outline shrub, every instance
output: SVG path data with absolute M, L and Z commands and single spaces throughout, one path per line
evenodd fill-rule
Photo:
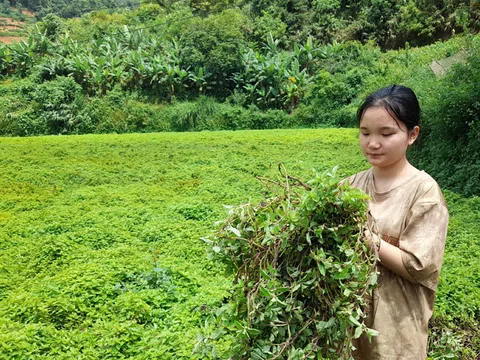
M 228 90 L 232 89 L 234 84 L 230 79 L 232 73 L 239 71 L 242 65 L 241 58 L 241 50 L 245 43 L 242 26 L 247 20 L 241 12 L 234 10 L 226 10 L 216 15 L 213 15 L 204 20 L 197 18 L 189 23 L 181 32 L 179 42 L 181 63 L 187 68 L 203 67 L 211 76 L 212 89 L 211 92 L 219 97 L 224 97 L 228 94 Z
M 297 125 L 297 119 L 293 116 L 288 114 L 284 111 L 280 110 L 271 110 L 261 111 L 255 106 L 251 105 L 246 109 L 242 107 L 223 104 L 213 118 L 211 130 L 231 130 L 254 129 L 265 129 L 288 128 L 293 127 Z
M 172 131 L 188 131 L 202 129 L 208 129 L 209 118 L 217 111 L 218 107 L 216 103 L 211 99 L 202 96 L 200 99 L 194 102 L 180 102 L 175 104 L 167 110 Z
M 357 122 L 356 117 L 357 104 L 353 104 L 346 106 L 341 106 L 331 109 L 314 105 L 302 105 L 292 114 L 296 119 L 296 121 L 299 126 L 312 127 L 319 127 L 323 128 L 330 127 L 355 127 Z
M 17 95 L 2 95 L 0 98 L 0 136 L 28 136 L 45 134 L 47 130 L 45 124 L 41 122 L 36 115 L 31 105 L 32 104 L 26 104 Z
M 76 126 L 76 116 L 83 106 L 84 101 L 82 93 L 82 88 L 71 77 L 59 77 L 52 81 L 40 84 L 29 84 L 21 89 L 23 96 L 27 101 L 31 101 L 35 115 L 40 123 L 44 124 L 46 134 L 51 134 L 70 133 Z

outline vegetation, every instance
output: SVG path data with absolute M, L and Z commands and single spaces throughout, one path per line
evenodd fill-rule
M 36 13 L 37 18 L 39 19 L 43 18 L 46 14 L 54 13 L 64 18 L 78 17 L 87 12 L 100 9 L 107 9 L 118 10 L 124 8 L 138 7 L 140 3 L 140 0 L 78 0 L 74 1 L 64 0 L 3 0 L 4 7 L 24 7 Z
M 345 176 L 368 167 L 357 145 L 357 131 L 352 129 L 330 129 L 326 130 L 287 130 L 113 135 L 95 135 L 1 139 L 0 212 L 0 358 L 10 359 L 31 358 L 166 358 L 191 359 L 195 343 L 208 339 L 216 348 L 204 346 L 205 355 L 197 354 L 198 358 L 224 357 L 234 340 L 227 336 L 217 337 L 214 326 L 215 311 L 222 307 L 224 298 L 230 296 L 232 277 L 217 263 L 206 258 L 207 245 L 199 238 L 212 235 L 213 222 L 228 215 L 223 206 L 262 201 L 264 188 L 255 176 L 274 177 L 278 164 L 282 161 L 292 174 L 304 179 L 314 178 L 313 168 L 322 172 L 338 164 Z M 455 358 L 473 360 L 480 349 L 478 339 L 480 299 L 478 277 L 479 236 L 478 197 L 468 199 L 447 191 L 451 219 L 444 265 L 438 290 L 430 355 L 436 359 Z
M 1 12 L 14 21 L 26 21 L 25 41 L 0 46 L 0 136 L 152 132 L 184 132 L 177 134 L 47 137 L 1 140 L 0 213 L 0 358 L 9 358 L 119 358 L 212 358 L 226 356 L 235 340 L 230 332 L 220 333 L 214 328 L 228 299 L 232 279 L 221 266 L 206 259 L 200 237 L 208 234 L 214 220 L 226 216 L 220 205 L 260 201 L 262 188 L 253 176 L 269 176 L 280 161 L 299 178 L 312 178 L 311 167 L 321 171 L 339 164 L 348 175 L 367 166 L 357 150 L 355 130 L 298 130 L 319 127 L 354 127 L 356 108 L 367 93 L 390 84 L 399 83 L 412 87 L 419 96 L 423 111 L 422 139 L 410 155 L 415 163 L 435 177 L 446 191 L 452 219 L 430 340 L 430 359 L 475 359 L 479 352 L 479 320 L 478 247 L 479 144 L 480 7 L 477 1 L 396 1 L 217 0 L 143 1 L 140 7 L 130 1 L 12 1 L 2 3 Z M 454 65 L 445 77 L 436 77 L 429 67 L 432 62 L 464 51 L 467 63 Z M 297 130 L 195 133 L 188 131 L 263 129 L 293 128 Z M 35 11 L 36 24 L 20 10 L 22 6 Z M 85 12 L 88 8 L 118 8 Z M 197 355 L 191 355 L 196 341 Z
M 353 339 L 358 338 L 364 333 L 371 337 L 379 334 L 368 328 L 365 322 L 368 299 L 377 283 L 376 257 L 365 243 L 364 233 L 367 229 L 367 195 L 347 185 L 339 185 L 340 180 L 335 173 L 317 174 L 313 180 L 306 183 L 285 173 L 285 169 L 281 167 L 281 173 L 276 180 L 262 179 L 271 193 L 259 204 L 246 204 L 230 209 L 230 215 L 210 242 L 214 256 L 220 258 L 235 274 L 235 286 L 230 298 L 230 304 L 222 313 L 220 330 L 231 331 L 236 341 L 232 346 L 230 358 L 241 359 L 285 358 L 292 359 L 318 358 L 327 359 L 352 359 Z
M 427 1 L 413 0 L 406 1 L 390 0 L 378 0 L 374 1 L 360 0 L 347 2 L 338 0 L 320 1 L 296 0 L 217 0 L 213 1 L 197 0 L 147 0 L 142 3 L 155 5 L 164 9 L 169 9 L 181 6 L 191 8 L 196 15 L 202 16 L 219 12 L 228 8 L 237 7 L 254 19 L 255 24 L 253 34 L 259 38 L 270 31 L 290 40 L 303 42 L 310 35 L 324 42 L 335 40 L 359 40 L 364 42 L 372 39 L 383 47 L 392 48 L 403 47 L 406 40 L 417 46 L 424 45 L 436 40 L 450 36 L 451 32 L 456 32 L 480 28 L 479 16 L 480 12 L 474 1 L 462 0 Z M 23 6 L 37 13 L 39 19 L 49 13 L 55 13 L 65 18 L 77 17 L 88 11 L 107 8 L 119 11 L 123 8 L 140 6 L 140 0 L 83 0 L 79 1 L 57 0 L 9 0 L 4 3 L 14 6 Z
M 480 172 L 480 166 L 476 160 L 480 155 L 480 71 L 480 38 L 476 37 L 473 41 L 467 64 L 463 65 L 457 65 L 436 88 L 431 84 L 425 85 L 425 91 L 430 90 L 432 106 L 427 106 L 426 109 L 424 129 L 426 130 L 423 141 L 415 155 L 418 165 L 435 175 L 439 182 L 445 187 L 466 195 L 480 194 L 478 183 Z
M 322 44 L 312 36 L 288 49 L 269 32 L 263 45 L 254 42 L 248 31 L 249 19 L 239 10 L 228 9 L 204 18 L 192 16 L 192 9 L 182 7 L 169 12 L 156 4 L 141 8 L 129 15 L 93 15 L 67 23 L 52 14 L 38 23 L 27 41 L 0 48 L 0 72 L 4 77 L 0 115 L 0 133 L 4 135 L 77 134 L 85 133 L 257 129 L 299 127 L 356 126 L 355 112 L 362 98 L 369 92 L 392 83 L 401 83 L 412 87 L 420 98 L 424 112 L 423 141 L 414 157 L 416 162 L 439 180 L 441 185 L 466 195 L 479 194 L 476 184 L 478 169 L 473 157 L 464 157 L 455 149 L 466 148 L 473 156 L 478 151 L 478 70 L 479 36 L 456 37 L 450 40 L 419 48 L 410 48 L 382 52 L 375 44 L 355 42 L 335 42 Z M 446 77 L 438 79 L 429 68 L 432 61 L 455 54 L 465 50 L 469 63 L 455 67 Z M 148 30 L 134 31 L 126 24 L 139 18 L 162 22 Z M 438 138 L 444 139 L 439 148 Z M 454 168 L 444 164 L 457 164 Z

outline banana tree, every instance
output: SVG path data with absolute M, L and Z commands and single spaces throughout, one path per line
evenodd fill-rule
M 283 51 L 278 50 L 278 43 L 271 38 L 269 38 L 267 50 L 265 54 L 248 49 L 243 52 L 243 70 L 239 73 L 234 74 L 233 79 L 237 83 L 237 88 L 243 90 L 248 96 L 251 103 L 254 103 L 263 108 L 279 108 L 291 110 L 297 106 L 312 82 L 312 78 L 309 74 L 309 68 L 314 62 L 314 55 L 315 47 L 312 39 L 308 40 L 306 44 L 301 46 L 297 45 L 293 52 Z
M 152 89 L 160 92 L 162 87 L 164 83 L 164 78 L 166 71 L 166 63 L 164 58 L 158 55 L 156 55 L 150 59 L 149 63 L 145 65 L 146 75 L 146 79 L 149 83 Z
M 36 58 L 35 53 L 35 42 L 33 38 L 29 37 L 26 41 L 22 41 L 14 44 L 10 46 L 11 54 L 11 63 L 15 73 L 20 76 L 23 77 L 27 76 L 30 70 L 35 63 Z
M 148 36 L 143 29 L 138 29 L 131 32 L 129 28 L 126 24 L 121 32 L 122 36 L 121 41 L 123 45 L 129 49 L 137 49 L 145 44 L 149 42 Z
M 79 54 L 73 57 L 67 58 L 66 62 L 71 69 L 71 73 L 68 75 L 73 77 L 77 83 L 79 83 L 87 93 L 94 93 L 94 80 L 98 65 L 97 66 L 96 57 L 89 53 L 85 54 Z
M 314 70 L 311 68 L 319 63 L 319 58 L 323 57 L 319 50 L 320 50 L 316 45 L 313 37 L 309 36 L 304 44 L 295 43 L 294 46 L 293 53 L 294 57 L 298 60 L 302 67 L 306 69 L 310 73 Z
M 206 71 L 205 71 L 203 67 L 195 67 L 194 71 L 189 72 L 188 78 L 192 84 L 192 87 L 196 88 L 198 92 L 200 95 L 204 94 L 206 90 L 210 89 L 208 79 L 211 75 Z
M 278 54 L 280 51 L 280 46 L 279 48 L 280 42 L 280 40 L 276 39 L 274 39 L 272 34 L 270 31 L 269 34 L 267 36 L 267 41 L 263 46 L 266 51 L 271 54 L 274 55 Z
M 177 65 L 173 65 L 167 64 L 165 68 L 165 72 L 163 77 L 161 81 L 166 85 L 169 92 L 168 97 L 169 95 L 169 101 L 172 101 L 174 97 L 178 91 L 182 90 L 184 81 L 186 80 L 188 75 L 188 71 L 182 69 Z
M 293 59 L 285 73 L 285 77 L 284 86 L 285 92 L 284 107 L 290 111 L 297 107 L 302 99 L 305 95 L 308 90 L 313 83 L 313 77 L 308 74 L 308 68 L 301 69 L 298 59 Z
M 133 89 L 137 87 L 141 88 L 144 84 L 144 80 L 146 77 L 148 62 L 147 58 L 145 57 L 145 53 L 140 47 L 136 50 L 129 51 L 123 60 L 124 69 L 127 74 L 125 80 L 125 84 L 127 88 Z
M 255 103 L 261 107 L 281 107 L 283 102 L 282 97 L 283 95 L 281 86 L 283 81 L 286 68 L 291 58 L 281 53 L 268 53 L 265 55 L 258 52 L 248 49 L 243 55 L 244 70 L 242 74 L 235 74 L 234 79 L 237 83 L 237 87 L 241 88 L 246 92 L 249 97 L 251 102 Z
M 64 57 L 75 56 L 85 51 L 86 50 L 84 46 L 82 46 L 76 41 L 70 37 L 69 33 L 66 33 L 65 35 L 60 38 L 57 44 L 56 50 L 56 54 Z
M 11 50 L 8 46 L 2 45 L 0 45 L 0 74 L 3 75 L 7 75 L 11 74 L 14 70 L 15 68 L 13 62 L 12 63 L 13 58 Z
M 124 70 L 123 62 L 121 57 L 117 54 L 112 54 L 109 56 L 105 57 L 105 61 L 102 68 L 103 79 L 102 84 L 101 95 L 105 94 L 106 90 L 110 90 L 117 84 L 122 84 L 128 75 Z
M 48 54 L 50 50 L 52 43 L 46 34 L 46 30 L 42 32 L 36 24 L 33 30 L 29 34 L 27 41 L 29 45 L 34 51 L 36 55 L 42 56 Z

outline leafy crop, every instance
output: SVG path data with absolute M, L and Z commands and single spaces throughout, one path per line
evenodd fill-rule
M 339 164 L 348 176 L 367 167 L 357 144 L 358 131 L 353 129 L 232 131 L 189 133 L 59 136 L 24 138 L 0 138 L 0 351 L 0 359 L 121 359 L 226 359 L 237 338 L 218 335 L 211 314 L 222 309 L 224 298 L 229 297 L 234 276 L 225 272 L 221 263 L 209 260 L 206 255 L 207 245 L 199 239 L 212 233 L 214 220 L 227 217 L 223 204 L 261 203 L 263 187 L 256 177 L 275 178 L 276 164 L 283 162 L 288 170 L 304 179 L 312 177 L 312 167 L 322 172 Z M 459 360 L 474 360 L 480 349 L 478 341 L 479 305 L 478 267 L 480 223 L 478 198 L 468 199 L 446 192 L 451 218 L 446 250 L 435 306 L 435 325 L 432 329 L 430 354 L 435 358 L 452 354 Z M 214 341 L 216 355 L 211 348 L 192 356 L 192 349 L 202 336 Z M 451 343 L 458 344 L 461 348 L 444 349 Z
M 345 184 L 340 185 L 335 172 L 319 174 L 307 183 L 285 173 L 276 181 L 268 181 L 275 196 L 269 196 L 257 205 L 248 203 L 231 209 L 229 218 L 224 222 L 212 242 L 214 253 L 236 272 L 235 281 L 235 290 L 231 296 L 232 311 L 224 313 L 224 323 L 231 328 L 237 341 L 232 349 L 233 358 L 252 359 L 278 358 L 299 359 L 303 358 L 352 359 L 353 340 L 365 332 L 371 337 L 375 332 L 363 323 L 369 293 L 376 284 L 375 255 L 368 249 L 363 240 L 364 232 L 367 228 L 367 197 L 364 193 Z

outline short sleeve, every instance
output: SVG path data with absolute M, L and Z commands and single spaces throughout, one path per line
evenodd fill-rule
M 411 207 L 406 218 L 406 226 L 401 234 L 399 246 L 402 250 L 402 259 L 405 267 L 412 277 L 420 284 L 434 291 L 436 290 L 442 264 L 448 225 L 449 215 L 440 190 L 436 184 L 432 187 Z
M 358 174 L 355 174 L 350 176 L 346 178 L 345 178 L 339 182 L 339 185 L 345 185 L 347 183 L 350 185 L 352 185 L 357 175 Z

